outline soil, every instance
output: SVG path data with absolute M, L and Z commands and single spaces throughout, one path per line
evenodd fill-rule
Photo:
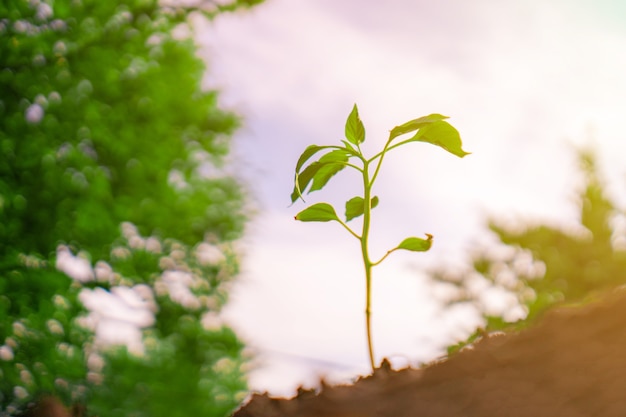
M 372 375 L 360 379 L 350 386 L 322 386 L 314 391 L 302 391 L 292 399 L 271 398 L 266 394 L 254 394 L 251 400 L 234 413 L 234 417 L 435 417 L 481 417 L 490 416 L 527 417 L 562 416 L 577 417 L 626 415 L 626 290 L 615 290 L 586 305 L 563 307 L 551 310 L 533 326 L 517 333 L 486 336 L 475 344 L 446 359 L 419 369 L 391 370 L 386 363 Z

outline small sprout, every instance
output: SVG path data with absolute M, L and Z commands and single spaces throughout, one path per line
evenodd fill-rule
M 299 199 L 303 200 L 303 194 L 322 189 L 332 177 L 347 167 L 359 171 L 363 180 L 363 194 L 349 199 L 345 204 L 345 221 L 340 219 L 334 207 L 327 203 L 319 203 L 311 205 L 298 213 L 294 219 L 305 222 L 327 222 L 336 221 L 360 242 L 363 263 L 365 267 L 366 289 L 366 323 L 369 358 L 373 371 L 375 367 L 371 333 L 371 290 L 372 268 L 382 262 L 388 255 L 397 250 L 406 250 L 416 252 L 424 252 L 430 250 L 434 236 L 426 233 L 425 238 L 409 237 L 403 240 L 377 261 L 371 261 L 368 244 L 371 219 L 371 212 L 379 203 L 379 197 L 372 195 L 372 189 L 381 167 L 385 155 L 392 150 L 412 142 L 426 142 L 437 146 L 461 158 L 469 154 L 462 149 L 462 142 L 458 131 L 446 121 L 447 117 L 439 114 L 433 114 L 415 119 L 393 128 L 382 151 L 370 158 L 366 158 L 361 151 L 360 146 L 365 140 L 365 129 L 355 104 L 346 122 L 345 129 L 346 140 L 341 141 L 343 146 L 327 146 L 311 145 L 304 150 L 296 164 L 293 190 L 291 194 L 292 203 Z M 363 220 L 360 234 L 347 225 L 348 222 L 362 216 Z M 319 159 L 306 164 L 312 157 L 323 152 Z M 398 139 L 405 134 L 411 134 L 410 138 Z

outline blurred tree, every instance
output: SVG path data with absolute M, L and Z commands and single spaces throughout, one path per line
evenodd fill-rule
M 9 0 L 0 4 L 0 415 L 12 415 L 41 392 L 56 395 L 66 402 L 88 402 L 89 412 L 104 416 L 227 415 L 238 402 L 245 387 L 242 371 L 242 345 L 232 331 L 220 323 L 217 314 L 226 299 L 227 283 L 237 271 L 237 260 L 228 243 L 241 236 L 245 219 L 242 185 L 221 170 L 238 118 L 217 108 L 217 92 L 201 90 L 200 83 L 205 68 L 191 39 L 174 35 L 192 13 L 211 18 L 223 12 L 257 4 L 263 0 L 247 0 L 186 2 L 70 0 Z M 144 336 L 134 354 L 123 348 L 103 347 L 95 333 L 106 335 L 106 322 L 85 309 L 82 303 L 94 305 L 105 296 L 115 298 L 143 319 L 126 318 L 120 310 L 113 333 L 129 328 L 127 320 L 134 321 Z
M 432 271 L 431 278 L 445 289 L 442 293 L 446 302 L 451 304 L 470 303 L 480 311 L 485 319 L 485 331 L 500 330 L 511 326 L 514 321 L 517 327 L 527 325 L 556 303 L 578 303 L 596 294 L 626 283 L 626 254 L 622 232 L 615 227 L 615 220 L 621 214 L 607 197 L 604 185 L 598 175 L 594 154 L 589 151 L 579 151 L 579 161 L 584 180 L 584 186 L 579 196 L 580 216 L 580 228 L 567 232 L 555 227 L 544 225 L 515 227 L 492 220 L 488 226 L 505 247 L 496 249 L 486 250 L 473 257 L 472 272 L 454 272 L 441 269 Z M 508 304 L 494 309 L 487 300 L 491 294 L 509 300 Z

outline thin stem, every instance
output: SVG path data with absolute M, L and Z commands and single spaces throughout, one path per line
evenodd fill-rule
M 371 180 L 370 185 L 371 186 L 374 182 L 377 177 L 383 161 L 385 153 L 390 149 L 391 149 L 389 146 L 391 142 L 390 138 L 386 143 L 383 149 L 377 156 L 380 155 L 376 168 Z M 370 161 L 373 161 L 376 157 L 370 159 Z
M 383 262 L 390 254 L 396 250 L 398 249 L 396 248 L 393 249 L 388 251 L 382 258 L 375 262 L 372 262 L 371 265 L 374 266 L 375 266 Z
M 372 267 L 371 265 L 366 266 L 366 308 L 365 312 L 366 316 L 367 340 L 370 363 L 373 373 L 376 367 L 374 359 L 373 344 L 372 340 L 371 319 L 371 289 Z
M 343 163 L 345 166 L 353 168 L 358 171 L 361 172 L 362 170 L 363 169 L 355 165 L 348 163 Z
M 339 219 L 336 219 L 336 221 L 342 225 L 349 233 L 357 239 L 361 240 L 361 236 L 360 236 L 353 231 L 348 225 Z
M 387 146 L 383 149 L 384 150 L 376 154 L 367 161 L 367 162 L 371 162 L 370 163 L 378 158 L 381 158 L 381 161 L 379 162 L 379 166 L 382 161 L 382 157 L 385 153 L 405 144 L 409 142 L 416 141 L 414 138 L 411 138 L 387 147 Z M 387 145 L 389 144 L 389 142 L 388 141 Z
M 365 270 L 366 282 L 366 303 L 365 308 L 366 324 L 368 348 L 370 363 L 373 372 L 375 369 L 375 365 L 372 338 L 371 323 L 371 293 L 372 271 L 372 263 L 369 257 L 368 240 L 369 236 L 371 212 L 371 189 L 372 183 L 369 178 L 369 166 L 368 162 L 364 162 L 363 172 L 362 170 L 364 189 L 364 207 L 362 232 L 360 240 L 361 242 L 362 256 Z

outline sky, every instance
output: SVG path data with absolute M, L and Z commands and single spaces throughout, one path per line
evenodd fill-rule
M 423 271 L 432 265 L 463 266 L 473 248 L 491 244 L 493 239 L 486 231 L 485 221 L 492 217 L 509 221 L 537 221 L 569 227 L 577 222 L 576 189 L 580 184 L 574 149 L 583 145 L 595 148 L 611 197 L 623 207 L 626 146 L 620 130 L 626 110 L 626 5 L 620 1 L 562 0 L 543 1 L 445 0 L 436 2 L 397 0 L 382 2 L 355 0 L 269 0 L 250 11 L 218 17 L 213 23 L 195 21 L 195 36 L 208 66 L 206 86 L 221 90 L 221 104 L 243 116 L 243 126 L 235 136 L 231 169 L 244 180 L 252 195 L 255 214 L 242 241 L 242 271 L 223 315 L 255 352 L 250 388 L 276 395 L 291 395 L 298 385 L 313 386 L 323 377 L 334 382 L 369 373 L 364 320 L 365 287 L 358 242 L 336 223 L 299 223 L 292 218 L 309 204 L 322 201 L 333 202 L 340 212 L 345 201 L 360 192 L 355 176 L 343 171 L 323 190 L 307 195 L 306 202 L 290 203 L 295 163 L 308 144 L 335 145 L 343 138 L 345 119 L 356 102 L 367 132 L 363 150 L 370 156 L 380 151 L 392 127 L 430 113 L 443 113 L 460 132 L 467 155 L 463 160 L 429 144 L 416 143 L 388 156 L 373 191 L 381 201 L 373 213 L 372 250 L 376 259 L 407 236 L 435 235 L 431 252 L 394 254 L 373 271 L 373 338 L 377 361 L 389 356 L 396 367 L 415 366 L 442 356 L 446 345 L 465 337 L 480 321 L 472 310 L 445 312 L 436 301 Z

